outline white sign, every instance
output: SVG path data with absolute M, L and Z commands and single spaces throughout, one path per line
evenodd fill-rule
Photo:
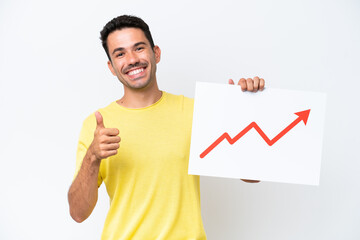
M 326 97 L 324 93 L 305 92 L 275 89 L 266 89 L 257 93 L 243 92 L 239 86 L 234 85 L 197 82 L 196 88 L 189 167 L 188 174 L 245 179 L 290 183 L 315 185 L 319 184 Z

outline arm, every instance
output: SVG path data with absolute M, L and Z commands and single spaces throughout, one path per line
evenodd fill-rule
M 73 219 L 77 222 L 81 222 L 88 218 L 93 210 L 96 204 L 98 196 L 98 187 L 97 183 L 100 163 L 89 150 L 88 150 L 84 158 L 80 169 L 77 176 L 73 182 L 69 190 L 68 194 L 68 198 L 70 210 L 70 214 Z
M 240 85 L 242 90 L 244 91 L 257 92 L 258 90 L 262 91 L 264 89 L 265 83 L 264 79 L 260 78 L 256 76 L 254 79 L 250 78 L 246 79 L 245 78 L 241 78 L 238 83 L 238 85 Z M 247 183 L 257 183 L 261 182 L 259 180 L 255 180 L 241 179 L 243 181 Z M 229 84 L 234 85 L 234 81 L 231 79 L 229 79 Z
M 68 199 L 71 217 L 77 222 L 81 222 L 88 218 L 93 210 L 96 204 L 98 196 L 98 187 L 97 182 L 101 160 L 113 155 L 117 154 L 117 150 L 119 147 L 120 137 L 118 136 L 119 130 L 115 128 L 104 128 L 103 119 L 100 113 L 96 111 L 95 115 L 97 123 L 94 135 L 94 138 L 85 155 L 80 169 L 68 192 Z

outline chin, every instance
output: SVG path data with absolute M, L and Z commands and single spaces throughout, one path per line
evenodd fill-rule
M 145 82 L 140 84 L 134 84 L 136 85 L 130 84 L 128 84 L 129 87 L 133 89 L 144 89 L 150 85 L 150 80 L 149 82 Z

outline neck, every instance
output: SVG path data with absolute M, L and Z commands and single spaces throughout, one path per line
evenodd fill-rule
M 162 91 L 160 91 L 156 83 L 151 85 L 153 86 L 148 86 L 143 89 L 131 89 L 124 86 L 124 95 L 121 99 L 117 100 L 117 103 L 122 106 L 128 108 L 142 108 L 147 107 L 155 103 L 160 99 L 162 95 Z

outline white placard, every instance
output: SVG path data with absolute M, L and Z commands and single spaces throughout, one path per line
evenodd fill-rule
M 326 97 L 325 93 L 320 93 L 274 89 L 266 89 L 257 93 L 243 92 L 239 86 L 234 85 L 197 82 L 196 88 L 189 167 L 189 174 L 222 177 L 302 184 L 317 185 L 319 184 Z

